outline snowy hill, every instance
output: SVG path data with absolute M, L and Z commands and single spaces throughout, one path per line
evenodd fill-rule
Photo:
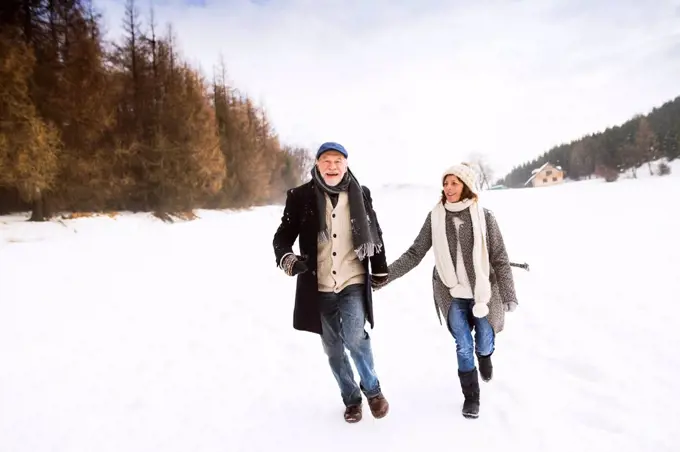
M 22 216 L 0 217 L 0 452 L 121 452 L 354 451 L 367 450 L 406 451 L 427 450 L 513 451 L 674 452 L 680 451 L 680 356 L 677 332 L 680 328 L 680 207 L 680 169 L 675 165 L 672 175 L 607 183 L 595 180 L 537 189 L 502 190 L 484 193 L 483 201 L 495 212 L 512 260 L 529 263 L 532 271 L 514 270 L 520 307 L 506 317 L 506 328 L 498 338 L 494 381 L 482 386 L 480 419 L 472 421 L 460 416 L 462 397 L 456 375 L 455 345 L 446 328 L 438 323 L 431 292 L 432 253 L 411 274 L 375 294 L 376 329 L 372 330 L 378 374 L 392 409 L 387 418 L 376 422 L 367 412 L 362 422 L 351 426 L 342 420 L 342 404 L 317 336 L 292 330 L 293 281 L 275 267 L 271 241 L 283 208 L 276 206 L 235 213 L 198 211 L 201 220 L 168 224 L 142 213 L 29 225 Z M 384 231 L 389 263 L 407 249 L 439 194 L 436 187 L 375 188 L 374 201 Z

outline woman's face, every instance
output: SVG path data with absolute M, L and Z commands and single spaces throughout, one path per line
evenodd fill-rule
M 461 197 L 464 185 L 455 175 L 447 175 L 443 183 L 443 190 L 446 197 L 447 202 L 455 203 L 459 201 Z

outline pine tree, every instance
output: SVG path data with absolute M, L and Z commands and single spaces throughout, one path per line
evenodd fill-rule
M 53 189 L 58 169 L 59 137 L 56 128 L 42 120 L 38 115 L 31 99 L 29 86 L 35 59 L 32 50 L 15 34 L 3 32 L 0 36 L 0 184 L 15 188 L 23 200 L 32 203 L 34 207 L 31 221 L 43 221 L 48 214 L 45 208 L 44 200 L 46 193 Z

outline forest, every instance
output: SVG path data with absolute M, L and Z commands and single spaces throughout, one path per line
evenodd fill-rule
M 669 161 L 680 157 L 680 96 L 666 103 L 645 115 L 638 114 L 619 126 L 608 128 L 601 132 L 584 136 L 574 141 L 556 146 L 534 160 L 513 168 L 511 172 L 495 183 L 511 188 L 523 187 L 525 183 L 532 175 L 532 171 L 547 162 L 561 167 L 567 177 L 573 180 L 579 180 L 592 177 L 601 177 L 610 182 L 617 180 L 621 173 L 630 171 L 635 178 L 638 171 L 648 171 L 653 175 L 658 175 L 650 162 L 666 157 Z M 662 175 L 669 170 L 667 165 L 660 165 L 658 171 Z
M 264 111 L 227 82 L 224 61 L 207 76 L 183 60 L 172 24 L 157 25 L 152 11 L 143 17 L 133 0 L 128 0 L 119 42 L 109 42 L 102 35 L 102 16 L 96 12 L 91 0 L 3 0 L 0 4 L 0 213 L 31 211 L 31 221 L 43 221 L 63 212 L 147 211 L 163 214 L 189 212 L 197 208 L 240 208 L 282 201 L 286 190 L 306 180 L 314 158 L 307 149 L 282 144 Z

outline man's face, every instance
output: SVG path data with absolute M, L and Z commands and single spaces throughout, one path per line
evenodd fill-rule
M 347 171 L 347 160 L 340 152 L 334 151 L 328 151 L 323 153 L 317 161 L 316 164 L 326 184 L 330 186 L 335 186 L 340 183 Z

